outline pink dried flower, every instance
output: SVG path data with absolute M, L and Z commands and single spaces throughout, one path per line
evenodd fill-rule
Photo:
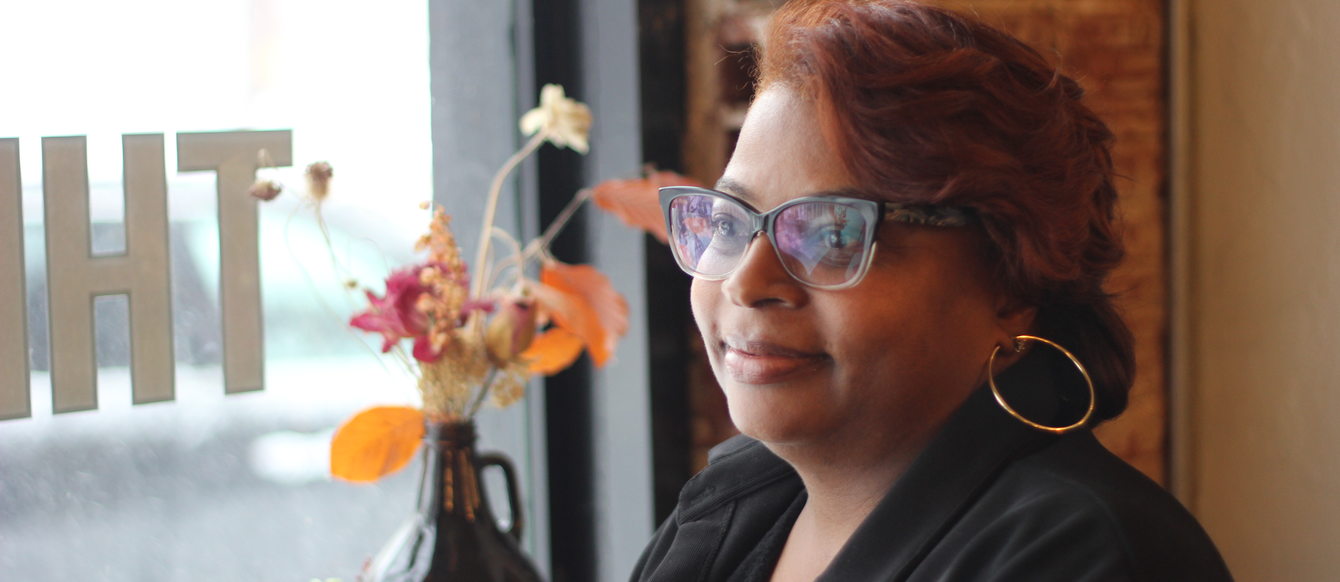
M 418 338 L 426 336 L 429 324 L 429 317 L 418 308 L 418 304 L 428 289 L 420 280 L 419 272 L 426 266 L 417 266 L 395 271 L 386 279 L 386 294 L 380 298 L 370 291 L 365 292 L 371 308 L 354 316 L 349 322 L 351 326 L 367 331 L 382 334 L 383 340 L 382 352 L 388 352 L 401 339 L 416 338 L 416 353 Z

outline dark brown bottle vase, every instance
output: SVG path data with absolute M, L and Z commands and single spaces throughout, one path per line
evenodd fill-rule
M 495 454 L 477 454 L 475 448 L 476 433 L 473 422 L 453 423 L 429 423 L 425 437 L 423 472 L 420 489 L 418 510 L 368 564 L 360 580 L 371 582 L 427 582 L 450 581 L 490 582 L 529 582 L 543 580 L 536 569 L 518 546 L 523 523 L 514 468 L 505 457 Z M 507 531 L 501 530 L 493 514 L 478 474 L 490 465 L 500 468 L 505 478 L 512 522 Z

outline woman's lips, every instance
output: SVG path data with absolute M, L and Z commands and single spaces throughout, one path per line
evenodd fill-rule
M 800 351 L 764 342 L 726 340 L 723 344 L 723 365 L 732 380 L 745 384 L 775 384 L 808 372 L 822 364 L 827 358 L 826 354 Z

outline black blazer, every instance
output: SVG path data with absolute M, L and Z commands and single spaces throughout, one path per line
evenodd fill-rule
M 1216 548 L 1192 516 L 1165 490 L 1106 450 L 1087 429 L 1058 436 L 1028 428 L 1002 411 L 984 387 L 967 399 L 851 537 L 818 580 L 833 581 L 937 580 L 1104 581 L 1129 580 L 1211 581 L 1232 579 Z M 754 551 L 761 544 L 775 546 L 789 528 L 787 522 L 803 503 L 803 485 L 791 467 L 758 442 L 739 435 L 713 449 L 708 467 L 688 482 L 672 515 L 660 526 L 635 567 L 631 580 L 661 582 L 766 580 L 775 564 L 776 553 Z

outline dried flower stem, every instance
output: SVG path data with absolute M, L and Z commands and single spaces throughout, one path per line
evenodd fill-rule
M 511 246 L 514 252 L 519 255 L 523 251 L 518 241 L 509 233 L 505 230 L 496 226 L 492 226 L 491 229 L 494 235 L 502 239 Z
M 501 238 L 511 246 L 514 254 L 510 257 L 499 263 L 493 271 L 489 274 L 488 288 L 492 289 L 496 288 L 495 282 L 507 267 L 515 265 L 519 273 L 522 267 L 523 250 L 519 242 L 508 232 L 498 227 L 492 227 L 493 234 Z
M 475 398 L 467 408 L 464 418 L 471 419 L 474 417 L 491 388 L 499 372 L 498 367 L 490 367 L 488 375 L 483 382 L 479 391 Z
M 521 149 L 510 157 L 494 177 L 490 186 L 475 264 L 476 273 L 481 275 L 489 272 L 487 261 L 496 211 L 503 183 L 506 178 L 515 168 L 522 161 L 540 147 L 548 136 L 548 130 L 542 129 L 535 134 Z M 473 282 L 472 296 L 479 297 L 483 292 L 487 277 L 477 275 Z
M 421 376 L 418 366 L 414 364 L 414 361 L 408 353 L 399 345 L 395 345 L 391 352 L 395 358 L 405 369 L 412 378 L 419 379 Z M 372 348 L 363 344 L 367 347 Z
M 333 317 L 339 317 L 336 311 L 322 295 L 305 261 L 300 259 L 293 243 L 292 234 L 293 221 L 303 207 L 294 207 L 285 222 L 283 233 L 284 245 L 307 285 L 313 299 L 324 311 Z M 321 211 L 321 203 L 315 202 L 314 215 L 333 269 L 341 279 L 351 279 L 336 255 L 332 239 Z M 344 329 L 354 337 L 358 345 L 366 350 L 385 369 L 390 369 L 377 351 L 363 340 L 362 336 L 355 333 L 352 328 L 347 327 Z M 417 378 L 417 368 L 411 363 L 403 349 L 397 345 L 393 353 L 399 363 L 413 376 Z M 344 294 L 346 302 L 350 294 Z M 352 309 L 352 304 L 347 304 L 348 308 Z
M 322 211 L 322 205 L 320 200 L 314 200 L 314 212 L 318 229 L 321 235 L 333 269 L 335 270 L 338 277 L 346 280 L 351 278 L 349 274 L 336 256 L 330 232 Z
M 332 268 L 340 278 L 348 280 L 352 277 L 336 255 L 332 237 L 322 211 L 322 199 L 314 199 L 312 203 L 317 225 L 330 260 Z M 411 376 L 417 379 L 420 375 L 412 359 L 401 346 L 395 345 L 392 351 L 395 358 Z M 309 284 L 315 286 L 301 261 L 297 261 Z M 375 355 L 375 350 L 360 339 L 359 344 Z M 313 293 L 319 299 L 319 294 Z M 331 309 L 327 306 L 327 310 Z
M 518 254 L 507 258 L 497 264 L 490 276 L 490 287 L 496 290 L 502 286 L 496 284 L 497 281 L 508 268 L 515 268 L 516 271 L 513 283 L 518 282 L 525 277 L 522 272 L 523 264 L 523 254 Z M 519 290 L 514 287 L 513 291 Z
M 569 222 L 582 205 L 593 197 L 594 190 L 587 188 L 581 190 L 567 204 L 555 218 L 540 237 L 528 243 L 524 249 L 517 246 L 517 242 L 511 235 L 500 229 L 493 227 L 495 231 L 503 235 L 507 241 L 511 242 L 514 246 L 515 255 L 499 263 L 490 275 L 488 283 L 492 288 L 505 269 L 509 267 L 515 267 L 519 274 L 524 268 L 524 263 L 537 255 L 545 253 L 553 240 Z
M 572 198 L 541 236 L 534 244 L 534 248 L 527 248 L 530 253 L 546 251 L 553 240 L 572 218 L 580 207 L 593 196 L 593 189 L 585 188 L 579 191 L 577 195 Z

